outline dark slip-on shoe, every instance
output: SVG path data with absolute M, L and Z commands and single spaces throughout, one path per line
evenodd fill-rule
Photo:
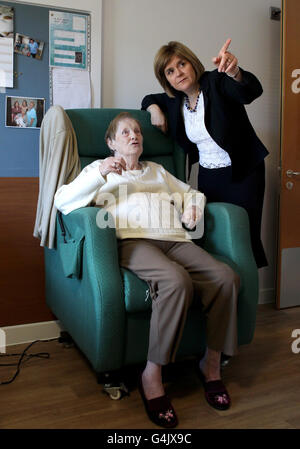
M 174 409 L 167 395 L 165 395 L 149 400 L 145 396 L 141 376 L 140 376 L 138 385 L 141 396 L 144 403 L 145 409 L 150 420 L 157 425 L 164 428 L 175 428 L 178 424 L 178 420 Z
M 225 386 L 221 380 L 207 381 L 203 373 L 197 364 L 197 373 L 203 385 L 205 392 L 205 397 L 209 405 L 218 410 L 228 410 L 231 404 L 231 400 L 228 392 Z

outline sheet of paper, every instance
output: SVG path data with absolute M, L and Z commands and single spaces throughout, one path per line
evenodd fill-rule
M 90 75 L 88 71 L 84 70 L 79 70 L 59 68 L 52 68 L 52 100 L 53 105 L 61 105 L 64 109 L 81 108 L 91 108 L 91 96 Z
M 14 40 L 11 38 L 5 38 L 1 37 L 0 40 L 0 87 L 13 87 L 13 56 L 14 52 L 13 48 Z
M 83 69 L 87 69 L 88 63 L 87 59 L 88 59 L 87 47 L 88 43 L 88 16 L 56 11 L 49 11 L 49 26 L 50 66 L 55 67 L 65 67 Z

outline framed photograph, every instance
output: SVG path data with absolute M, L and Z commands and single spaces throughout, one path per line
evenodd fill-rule
M 16 33 L 15 37 L 14 46 L 14 52 L 31 58 L 40 60 L 42 57 L 44 46 L 44 42 L 38 40 L 28 36 L 23 35 L 19 33 Z
M 0 6 L 0 37 L 6 37 L 13 38 L 14 28 L 14 12 L 13 8 L 7 6 L 1 5 Z
M 5 123 L 6 127 L 27 128 L 25 129 L 34 128 L 39 129 L 41 125 L 45 112 L 45 99 L 41 98 L 24 97 L 20 97 L 6 96 L 6 119 Z

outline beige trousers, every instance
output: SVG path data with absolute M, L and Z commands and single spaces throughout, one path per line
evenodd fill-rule
M 126 239 L 118 241 L 120 265 L 132 271 L 140 278 L 149 284 L 152 298 L 152 312 L 151 316 L 148 355 L 148 360 L 158 364 L 164 365 L 175 359 L 177 349 L 182 336 L 188 310 L 193 300 L 201 301 L 206 318 L 206 336 L 208 348 L 223 352 L 228 355 L 235 355 L 237 348 L 237 299 L 239 288 L 239 277 L 227 264 L 218 261 L 204 250 L 192 242 L 176 242 L 146 239 Z

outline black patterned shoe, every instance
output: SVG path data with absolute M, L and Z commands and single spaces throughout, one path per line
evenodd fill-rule
M 140 376 L 139 381 L 139 390 L 144 403 L 145 409 L 150 420 L 157 425 L 164 428 L 175 428 L 178 424 L 178 420 L 174 409 L 168 397 L 165 395 L 149 400 L 145 396 L 142 382 L 142 378 Z
M 197 367 L 197 373 L 203 385 L 205 392 L 205 397 L 209 405 L 218 410 L 228 410 L 231 404 L 231 400 L 228 392 L 225 386 L 221 380 L 207 381 L 198 364 Z

